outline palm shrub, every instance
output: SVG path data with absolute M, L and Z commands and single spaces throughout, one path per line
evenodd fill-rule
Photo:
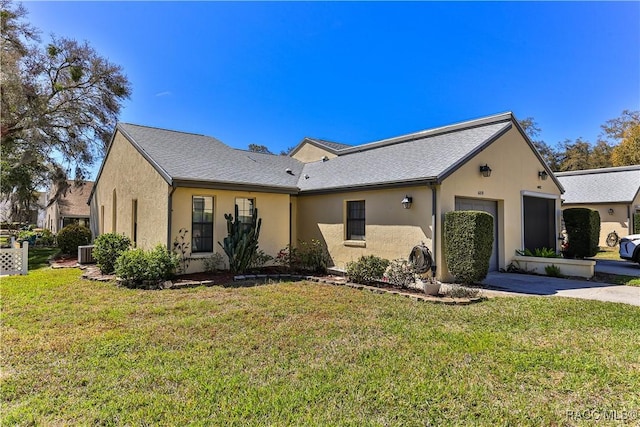
M 130 248 L 131 244 L 131 240 L 126 236 L 122 234 L 112 233 L 101 234 L 95 241 L 94 244 L 93 256 L 97 262 L 97 264 L 103 274 L 112 274 L 115 270 L 115 265 L 116 261 L 121 254 Z
M 444 249 L 446 262 L 450 273 L 455 277 L 456 281 L 465 284 L 470 284 L 482 280 L 487 276 L 492 252 L 493 240 L 493 215 L 480 211 L 453 211 L 445 213 L 444 230 Z
M 227 222 L 227 229 L 228 235 L 223 239 L 223 243 L 217 242 L 223 249 L 228 258 L 231 272 L 244 272 L 248 270 L 255 259 L 258 248 L 259 235 L 262 221 L 258 216 L 258 208 L 254 209 L 250 223 L 244 223 L 240 221 L 238 213 L 238 207 L 236 204 L 235 209 L 235 220 L 233 215 L 229 214 L 224 215 Z
M 599 247 L 600 223 L 600 216 L 598 211 L 585 208 L 568 208 L 563 211 L 563 216 L 568 239 L 568 246 L 564 252 L 566 257 L 571 258 L 581 258 L 594 256 L 598 253 Z
M 78 246 L 81 246 L 90 244 L 92 236 L 91 231 L 86 227 L 75 224 L 71 224 L 61 229 L 57 236 L 57 242 L 58 246 L 61 250 L 61 253 L 66 254 L 73 255 L 77 254 Z
M 346 270 L 347 275 L 352 282 L 365 284 L 374 282 L 381 279 L 389 265 L 390 261 L 373 255 L 366 256 L 362 255 L 358 260 L 347 263 Z

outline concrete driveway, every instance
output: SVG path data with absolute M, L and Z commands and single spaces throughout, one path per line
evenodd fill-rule
M 589 281 L 564 279 L 542 276 L 523 274 L 491 272 L 482 283 L 490 290 L 487 294 L 491 296 L 491 290 L 519 295 L 559 296 L 622 303 L 640 306 L 640 287 L 613 285 Z
M 620 275 L 640 277 L 640 264 L 628 261 L 620 260 L 596 260 L 595 271 L 601 273 Z

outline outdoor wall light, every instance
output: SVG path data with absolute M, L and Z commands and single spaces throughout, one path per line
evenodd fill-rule
M 548 173 L 547 172 L 543 170 L 544 171 L 539 171 L 538 174 L 539 178 L 544 181 L 545 179 L 546 181 L 548 177 Z
M 612 208 L 608 209 L 608 213 L 609 215 L 613 215 L 614 214 L 614 210 L 615 209 Z
M 401 202 L 402 205 L 404 209 L 410 209 L 410 208 L 412 204 L 412 197 L 406 195 L 402 201 Z
M 484 164 L 486 165 L 480 166 L 480 173 L 481 173 L 483 177 L 490 177 L 491 175 L 492 169 L 487 165 L 489 164 Z

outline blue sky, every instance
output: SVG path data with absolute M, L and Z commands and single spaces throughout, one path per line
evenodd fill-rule
M 122 113 L 120 121 L 211 135 L 234 147 L 245 148 L 251 143 L 266 145 L 275 152 L 297 145 L 305 135 L 351 144 L 358 144 L 511 110 L 520 118 L 533 116 L 543 130 L 540 138 L 551 144 L 580 137 L 594 143 L 605 120 L 618 117 L 623 109 L 640 109 L 640 2 L 277 2 L 26 2 L 30 22 L 42 30 L 44 41 L 52 34 L 87 41 L 102 55 L 122 66 L 134 90 Z

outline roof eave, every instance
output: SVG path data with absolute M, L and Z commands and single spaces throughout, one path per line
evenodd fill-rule
M 340 186 L 314 189 L 304 190 L 300 190 L 300 195 L 311 195 L 335 193 L 341 193 L 350 191 L 393 188 L 439 184 L 437 177 L 426 177 L 410 180 L 404 180 L 392 181 Z
M 287 186 L 265 185 L 237 182 L 231 182 L 208 180 L 199 180 L 187 178 L 179 178 L 177 177 L 173 179 L 173 187 L 212 189 L 256 192 L 286 194 L 294 195 L 299 193 L 299 188 L 294 186 Z

